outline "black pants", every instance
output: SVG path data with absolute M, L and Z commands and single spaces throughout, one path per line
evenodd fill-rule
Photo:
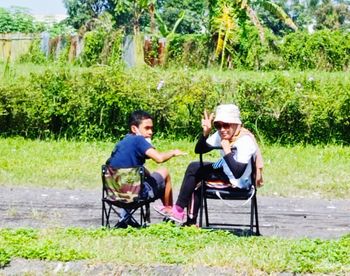
M 212 167 L 212 163 L 208 162 L 204 162 L 202 167 L 200 166 L 200 162 L 193 162 L 188 165 L 185 173 L 178 198 L 176 202 L 177 205 L 183 208 L 188 207 L 188 224 L 195 224 L 197 217 L 200 204 L 200 188 L 197 188 L 202 180 L 212 180 L 216 179 L 225 180 L 229 180 L 221 168 L 215 169 Z

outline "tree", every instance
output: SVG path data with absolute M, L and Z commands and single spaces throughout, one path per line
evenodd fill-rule
M 310 27 L 314 27 L 317 29 L 322 29 L 326 28 L 333 29 L 344 29 L 348 27 L 349 15 L 349 10 L 350 0 L 331 0 L 333 1 L 325 0 L 292 0 L 290 4 L 286 6 L 294 21 L 303 29 L 309 29 Z
M 296 10 L 302 6 L 296 6 L 295 3 L 300 1 L 294 1 L 274 0 L 274 4 L 280 9 L 286 15 L 282 16 L 282 21 L 279 16 L 275 16 L 275 13 L 268 8 L 263 5 L 259 5 L 259 2 L 253 3 L 253 6 L 263 26 L 271 30 L 276 35 L 282 36 L 295 30 L 295 27 L 292 28 L 287 25 L 284 21 L 288 20 L 292 20 L 299 28 L 299 22 L 295 21 Z M 286 14 L 288 17 L 287 19 Z
M 34 33 L 39 32 L 44 30 L 44 26 L 41 24 L 35 21 L 33 17 L 29 13 L 28 9 L 21 7 L 13 6 L 8 10 L 0 7 L 0 33 L 9 33 L 13 32 L 30 33 Z
M 113 15 L 115 7 L 113 0 L 63 0 L 65 6 L 67 10 L 68 17 L 66 22 L 78 30 L 82 25 L 83 26 L 92 19 L 96 18 L 104 12 L 106 11 Z
M 307 0 L 303 1 L 299 0 L 294 0 L 290 8 L 294 18 L 299 25 L 305 29 L 306 29 L 314 23 L 315 19 L 315 12 L 317 9 L 320 1 L 318 0 Z
M 293 30 L 297 30 L 298 28 L 293 21 L 289 15 L 284 11 L 282 7 L 271 1 L 267 0 L 234 0 L 233 2 L 225 0 L 218 0 L 214 1 L 210 1 L 209 3 L 219 5 L 224 5 L 230 2 L 232 6 L 237 15 L 238 20 L 242 23 L 247 20 L 248 20 L 258 29 L 261 42 L 265 42 L 265 34 L 262 22 L 257 12 L 257 8 L 263 9 L 267 11 L 272 15 L 277 18 L 287 26 Z M 210 7 L 209 10 L 215 10 L 215 8 Z
M 322 4 L 316 11 L 315 14 L 316 20 L 316 24 L 315 28 L 319 30 L 322 29 L 327 29 L 336 30 L 341 28 L 345 29 L 349 27 L 350 13 L 349 8 L 349 4 L 346 3 L 346 1 L 341 1 L 341 3 L 334 3 L 329 0 L 324 0 Z
M 142 15 L 146 12 L 153 14 L 155 5 L 155 0 L 114 0 L 115 6 L 115 13 L 119 16 L 130 19 L 125 22 L 129 24 L 131 23 L 133 29 L 133 33 L 136 35 L 139 34 L 140 30 L 140 19 Z
M 177 29 L 177 33 L 184 34 L 197 33 L 207 31 L 209 22 L 207 12 L 207 4 L 205 0 L 195 0 L 197 1 L 189 0 L 157 0 L 157 11 L 162 18 L 164 23 L 170 28 L 175 25 L 180 13 L 183 11 L 186 13 L 183 19 Z

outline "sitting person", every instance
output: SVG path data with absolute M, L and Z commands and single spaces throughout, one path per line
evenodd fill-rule
M 150 114 L 144 111 L 139 110 L 132 113 L 129 119 L 129 132 L 115 147 L 106 163 L 111 169 L 126 168 L 140 166 L 144 165 L 146 159 L 150 158 L 158 163 L 162 163 L 174 157 L 182 155 L 184 153 L 177 149 L 166 152 L 159 152 L 151 145 L 151 140 L 153 133 L 153 120 Z M 171 180 L 168 170 L 165 168 L 161 168 L 152 173 L 145 169 L 145 182 L 149 188 L 150 186 L 152 191 L 141 191 L 141 195 L 148 197 L 152 194 L 151 198 L 157 199 L 161 199 L 163 206 L 159 209 L 164 210 L 171 208 L 173 204 L 173 200 Z
M 250 187 L 250 175 L 252 171 L 250 160 L 252 156 L 256 156 L 256 163 L 258 167 L 257 185 L 262 185 L 261 168 L 262 170 L 262 161 L 261 154 L 254 137 L 248 130 L 242 127 L 242 123 L 240 119 L 240 112 L 237 106 L 233 104 L 226 104 L 217 106 L 214 122 L 214 126 L 217 131 L 213 135 L 209 137 L 211 131 L 214 114 L 208 115 L 205 110 L 202 122 L 203 133 L 196 144 L 195 153 L 206 153 L 213 149 L 209 146 L 222 147 L 221 153 L 222 158 L 214 163 L 208 162 L 204 162 L 203 167 L 200 167 L 200 162 L 194 162 L 190 163 L 186 170 L 178 198 L 171 211 L 166 214 L 170 219 L 180 223 L 185 223 L 185 215 L 184 208 L 188 208 L 188 215 L 186 225 L 196 224 L 197 217 L 200 204 L 200 190 L 197 185 L 203 180 L 219 179 L 231 184 L 232 187 L 246 189 Z

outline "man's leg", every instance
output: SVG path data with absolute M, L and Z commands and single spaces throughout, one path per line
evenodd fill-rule
M 171 179 L 170 175 L 167 169 L 165 168 L 161 168 L 155 171 L 155 172 L 159 173 L 163 178 L 165 183 L 164 193 L 161 197 L 162 202 L 164 206 L 172 206 L 173 204 L 173 196 Z
M 205 167 L 201 167 L 199 162 L 193 162 L 188 165 L 185 173 L 178 198 L 169 215 L 170 219 L 180 223 L 184 223 L 185 214 L 183 209 L 188 206 L 188 202 L 189 203 L 197 185 L 200 181 L 202 179 L 207 175 L 207 172 L 212 170 L 211 163 L 205 163 Z

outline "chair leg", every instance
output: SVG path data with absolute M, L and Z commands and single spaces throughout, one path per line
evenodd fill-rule
M 199 227 L 202 227 L 203 225 L 203 203 L 201 203 L 199 211 Z
M 140 208 L 140 225 L 143 225 L 144 218 L 145 216 L 144 208 L 142 205 Z
M 199 227 L 202 227 L 203 225 L 203 213 L 204 203 L 204 199 L 203 184 L 204 186 L 203 180 L 201 184 L 203 186 L 199 187 L 201 188 L 200 198 L 199 213 Z
M 105 225 L 103 226 L 110 227 L 110 223 L 109 218 L 110 220 L 110 215 L 112 207 L 112 206 L 108 204 L 108 212 L 106 206 L 105 207 L 105 213 L 104 211 L 105 217 Z M 106 204 L 105 202 L 104 204 Z
M 250 216 L 250 232 L 253 233 L 254 224 L 255 208 L 255 203 L 253 199 L 251 201 Z
M 124 228 L 128 226 L 126 225 L 129 225 L 133 227 L 139 227 L 141 226 L 139 222 L 133 217 L 133 215 L 137 209 L 127 210 L 129 209 L 123 209 L 127 212 L 126 213 L 114 226 L 114 228 Z M 142 214 L 142 209 L 141 212 Z M 142 221 L 141 222 L 142 224 Z
M 147 219 L 147 207 L 145 206 L 141 206 L 140 209 L 140 225 L 141 227 L 145 225 L 146 225 Z
M 258 216 L 258 212 L 257 199 L 255 196 L 254 198 L 255 213 L 256 229 L 256 235 L 260 236 L 259 225 Z
M 145 218 L 145 222 L 150 223 L 151 223 L 150 210 L 150 205 L 148 202 L 145 206 L 146 210 Z
M 204 197 L 204 201 L 203 204 L 204 202 L 205 217 L 206 223 L 206 227 L 209 227 L 210 223 L 209 222 L 208 207 L 208 202 L 206 197 Z
M 104 220 L 105 216 L 105 204 L 102 200 L 102 226 L 106 226 L 104 224 L 105 218 Z

